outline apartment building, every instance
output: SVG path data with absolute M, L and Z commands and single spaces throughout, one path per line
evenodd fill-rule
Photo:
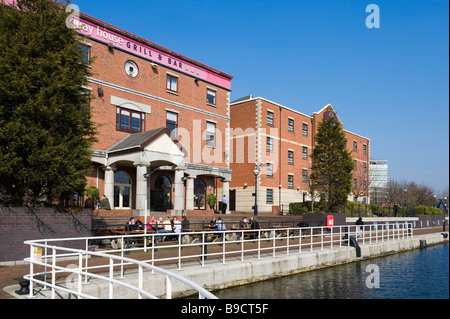
M 93 75 L 88 82 L 94 98 L 90 102 L 93 120 L 98 126 L 98 140 L 94 146 L 93 165 L 92 173 L 87 177 L 88 186 L 95 186 L 109 198 L 113 211 L 103 212 L 99 214 L 118 214 L 143 216 L 146 210 L 169 212 L 174 215 L 212 210 L 206 203 L 206 194 L 215 193 L 219 199 L 223 194 L 228 195 L 228 185 L 231 178 L 231 171 L 227 157 L 228 137 L 224 132 L 230 127 L 229 100 L 232 76 L 97 19 L 81 13 L 79 19 L 72 20 L 82 38 L 80 45 L 84 51 L 86 60 L 90 61 Z
M 230 205 L 232 210 L 252 212 L 255 201 L 255 180 L 258 187 L 257 205 L 260 212 L 271 212 L 275 213 L 286 212 L 290 202 L 302 202 L 311 200 L 308 181 L 311 168 L 311 161 L 310 156 L 314 146 L 314 135 L 326 109 L 332 105 L 328 105 L 311 115 L 307 115 L 261 97 L 249 96 L 231 102 L 231 162 L 230 167 L 233 171 L 233 177 L 230 186 Z M 369 201 L 368 184 L 370 140 L 362 136 L 345 130 L 347 138 L 347 147 L 351 152 L 355 162 L 354 182 L 353 192 L 348 196 L 351 201 L 357 196 L 359 201 Z M 255 168 L 260 170 L 255 179 Z

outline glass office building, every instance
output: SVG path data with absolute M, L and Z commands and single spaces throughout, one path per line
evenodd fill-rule
M 386 191 L 388 180 L 388 165 L 387 160 L 371 160 L 370 163 L 369 177 L 370 185 L 369 191 L 372 204 L 381 204 L 385 203 L 385 199 Z

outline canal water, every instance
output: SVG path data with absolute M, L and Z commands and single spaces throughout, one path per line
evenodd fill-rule
M 442 244 L 423 249 L 410 251 L 322 269 L 307 272 L 299 274 L 270 280 L 214 292 L 216 296 L 222 299 L 449 299 L 449 244 Z

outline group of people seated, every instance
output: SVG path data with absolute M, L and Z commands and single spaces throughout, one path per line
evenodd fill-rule
M 154 217 L 151 217 L 146 226 L 147 231 L 156 231 L 159 233 L 179 233 L 186 229 L 189 229 L 189 225 L 190 223 L 184 215 L 181 222 L 177 217 L 173 217 L 171 220 L 170 217 L 166 217 L 165 221 L 161 216 L 157 222 Z M 144 230 L 145 226 L 142 222 L 134 217 L 130 217 L 129 221 L 125 224 L 125 230 L 128 231 Z
M 239 228 L 243 229 L 244 228 L 258 229 L 260 228 L 259 223 L 255 220 L 253 216 L 248 219 L 246 217 L 242 218 L 242 219 L 239 223 Z
M 155 231 L 159 233 L 179 233 L 189 229 L 190 223 L 186 216 L 183 216 L 181 222 L 176 216 L 171 219 L 168 217 L 164 220 L 161 216 L 157 222 L 154 217 L 151 217 L 146 226 L 147 231 Z M 134 217 L 130 217 L 129 221 L 125 224 L 125 230 L 128 231 L 144 230 L 145 225 L 139 220 Z M 245 216 L 239 223 L 239 228 L 244 228 L 259 229 L 260 227 L 258 222 L 251 216 L 248 220 Z M 226 230 L 226 226 L 224 222 L 220 216 L 217 220 L 214 216 L 210 222 L 209 226 L 217 226 L 214 230 L 218 231 L 222 231 Z
M 217 221 L 216 221 L 215 217 L 213 217 L 210 222 L 210 226 L 216 226 L 215 231 L 222 231 L 226 230 L 226 226 L 224 221 L 223 221 L 221 217 L 219 217 Z

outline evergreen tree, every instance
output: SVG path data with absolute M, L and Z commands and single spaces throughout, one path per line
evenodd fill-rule
M 90 170 L 91 148 L 95 134 L 95 128 L 91 120 L 89 105 L 89 91 L 85 89 L 90 71 L 88 64 L 83 59 L 80 44 L 80 36 L 72 29 L 66 27 L 67 14 L 62 4 L 45 0 L 16 0 L 16 7 L 5 5 L 0 1 L 0 192 L 7 195 L 7 204 L 34 205 L 41 203 L 51 203 L 59 198 L 71 195 L 75 191 L 82 194 L 86 183 L 85 177 Z
M 352 188 L 352 171 L 354 167 L 353 161 L 349 151 L 346 148 L 347 140 L 341 124 L 334 111 L 329 107 L 324 113 L 323 121 L 319 124 L 317 133 L 314 138 L 316 143 L 311 155 L 312 163 L 312 171 L 310 178 L 313 188 L 325 196 L 328 212 L 337 212 L 339 208 L 345 205 L 348 196 Z

